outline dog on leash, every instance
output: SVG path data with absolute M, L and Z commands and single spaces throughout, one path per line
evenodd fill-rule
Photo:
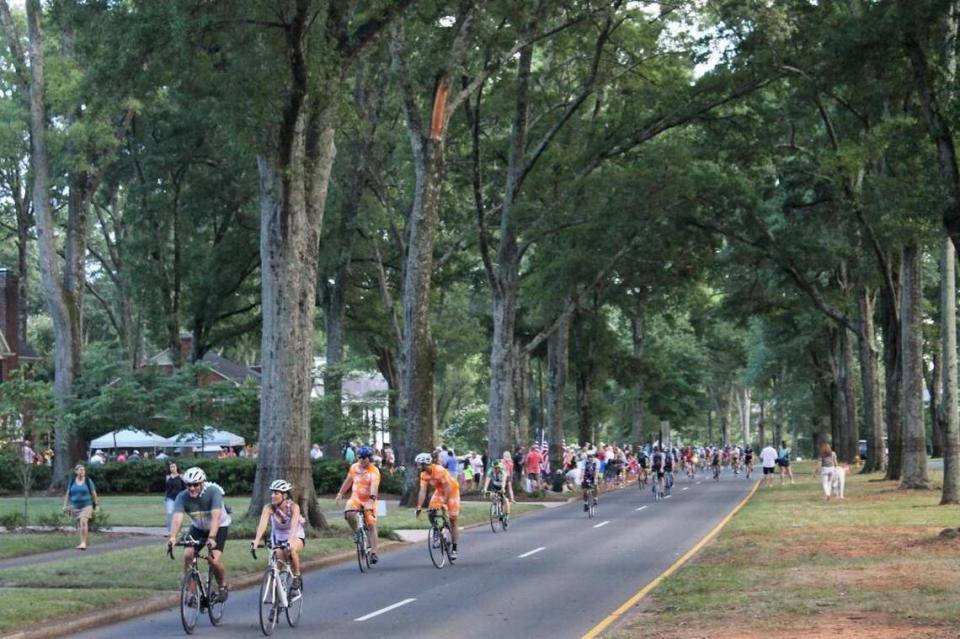
M 845 482 L 846 475 L 849 470 L 849 466 L 845 464 L 836 466 L 831 474 L 831 495 L 834 495 L 842 499 L 844 498 Z

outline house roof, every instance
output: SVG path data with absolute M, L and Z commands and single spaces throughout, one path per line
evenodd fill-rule
M 209 367 L 211 371 L 223 378 L 238 384 L 242 384 L 249 379 L 260 385 L 261 374 L 243 365 L 228 359 L 217 353 L 210 351 L 200 360 Z M 149 358 L 147 366 L 174 366 L 173 359 L 169 348 Z

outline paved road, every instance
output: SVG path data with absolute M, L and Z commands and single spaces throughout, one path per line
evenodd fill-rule
M 497 636 L 580 637 L 681 556 L 715 526 L 749 491 L 753 483 L 725 473 L 719 484 L 700 475 L 700 483 L 679 479 L 670 498 L 657 504 L 648 490 L 626 489 L 602 496 L 596 519 L 588 519 L 576 502 L 518 518 L 507 533 L 493 534 L 487 526 L 468 530 L 462 533 L 459 561 L 439 571 L 432 566 L 424 543 L 387 553 L 369 574 L 360 574 L 354 561 L 305 574 L 306 603 L 300 626 L 294 629 L 278 625 L 274 636 L 288 637 L 346 636 L 353 631 L 365 637 L 427 637 L 467 639 Z M 259 636 L 256 591 L 232 592 L 223 626 L 214 630 L 203 617 L 197 630 L 198 636 L 249 637 Z M 177 611 L 171 610 L 79 635 L 85 637 L 183 637 Z

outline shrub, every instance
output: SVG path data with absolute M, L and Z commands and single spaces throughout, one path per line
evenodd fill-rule
M 0 452 L 0 492 L 18 494 L 23 495 L 22 480 L 20 474 L 23 462 L 17 452 L 11 448 L 2 448 Z M 32 469 L 32 476 L 31 483 L 34 490 L 43 489 L 49 486 L 52 476 L 52 467 L 34 465 Z
M 0 525 L 10 529 L 18 528 L 26 525 L 26 519 L 20 510 L 16 510 L 8 513 L 0 514 Z

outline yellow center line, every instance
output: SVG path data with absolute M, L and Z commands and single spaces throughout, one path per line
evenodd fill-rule
M 714 538 L 727 523 L 743 508 L 759 487 L 760 482 L 755 482 L 751 490 L 739 504 L 690 550 L 677 560 L 662 573 L 650 582 L 594 627 L 583 635 L 582 639 L 594 639 L 653 590 L 665 579 L 673 574 Z

